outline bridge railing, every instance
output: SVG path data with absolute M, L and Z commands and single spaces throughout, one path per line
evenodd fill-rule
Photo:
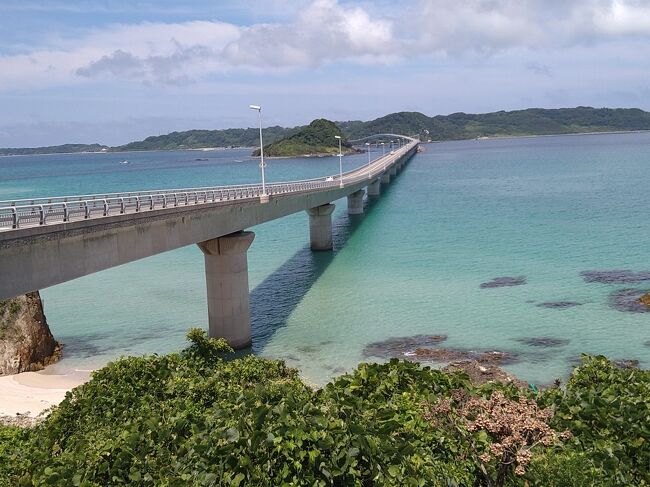
M 258 199 L 262 194 L 262 184 L 248 184 L 243 185 L 133 192 L 28 199 L 8 201 L 0 201 L 0 230 L 4 230 L 44 225 L 51 223 L 62 223 L 125 214 L 234 200 Z M 275 195 L 320 190 L 340 186 L 339 175 L 297 181 L 266 184 L 267 195 Z M 347 183 L 354 183 L 381 173 L 395 161 L 413 147 L 415 140 L 406 146 L 376 159 L 369 164 L 343 173 L 343 180 Z

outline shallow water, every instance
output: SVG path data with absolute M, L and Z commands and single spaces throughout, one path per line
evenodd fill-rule
M 285 360 L 318 384 L 366 359 L 362 351 L 368 344 L 394 337 L 420 335 L 447 335 L 444 348 L 519 352 L 520 360 L 504 367 L 530 382 L 547 383 L 568 373 L 580 352 L 601 353 L 613 358 L 638 359 L 644 367 L 650 366 L 650 314 L 620 310 L 615 298 L 622 289 L 650 289 L 650 280 L 633 283 L 588 282 L 581 272 L 608 270 L 650 271 L 650 229 L 647 213 L 650 203 L 650 133 L 467 141 L 428 144 L 362 216 L 347 217 L 344 200 L 338 201 L 334 217 L 336 250 L 330 254 L 309 252 L 307 214 L 297 214 L 252 228 L 257 235 L 249 254 L 249 262 L 255 353 Z M 66 344 L 63 364 L 77 368 L 92 368 L 120 355 L 171 351 L 183 347 L 186 328 L 205 325 L 207 315 L 202 253 L 193 245 L 42 290 L 48 320 L 55 336 Z M 212 185 L 258 181 L 258 166 L 243 150 L 0 157 L 0 199 L 34 196 Z M 269 160 L 268 178 L 275 181 L 328 175 L 338 171 L 337 158 Z M 570 340 L 558 346 L 531 345 L 531 337 Z M 507 286 L 480 286 L 502 277 L 525 278 Z M 365 154 L 343 158 L 347 169 L 365 163 Z M 581 304 L 572 306 L 548 305 L 561 302 Z

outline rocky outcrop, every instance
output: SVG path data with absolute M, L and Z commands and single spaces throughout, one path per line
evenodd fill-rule
M 52 335 L 46 321 L 40 296 L 38 291 L 0 302 L 0 375 L 13 374 L 22 372 L 39 370 L 52 363 L 56 362 L 61 356 L 61 348 Z
M 445 367 L 443 370 L 449 372 L 455 372 L 460 371 L 466 373 L 472 383 L 477 386 L 487 383 L 496 382 L 503 384 L 513 384 L 519 388 L 527 388 L 529 384 L 506 372 L 502 369 L 493 365 L 489 365 L 485 366 L 474 360 L 454 362 Z
M 643 305 L 649 308 L 650 308 L 650 291 L 639 298 L 638 302 Z

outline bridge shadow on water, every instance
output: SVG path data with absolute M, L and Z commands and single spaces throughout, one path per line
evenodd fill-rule
M 313 285 L 333 261 L 338 253 L 345 245 L 353 233 L 364 221 L 366 212 L 370 211 L 378 201 L 377 197 L 364 200 L 364 215 L 350 215 L 346 213 L 332 222 L 333 241 L 334 251 L 313 252 L 307 244 L 293 255 L 289 260 L 271 274 L 250 293 L 250 297 L 253 353 L 261 353 L 276 331 L 285 325 L 289 317 Z

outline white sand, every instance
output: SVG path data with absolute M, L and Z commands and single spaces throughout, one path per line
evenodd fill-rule
M 89 380 L 90 371 L 70 370 L 58 368 L 56 364 L 38 372 L 27 372 L 14 375 L 0 376 L 0 416 L 13 416 L 17 414 L 23 414 L 34 417 L 50 407 L 59 404 L 64 398 L 67 391 Z

